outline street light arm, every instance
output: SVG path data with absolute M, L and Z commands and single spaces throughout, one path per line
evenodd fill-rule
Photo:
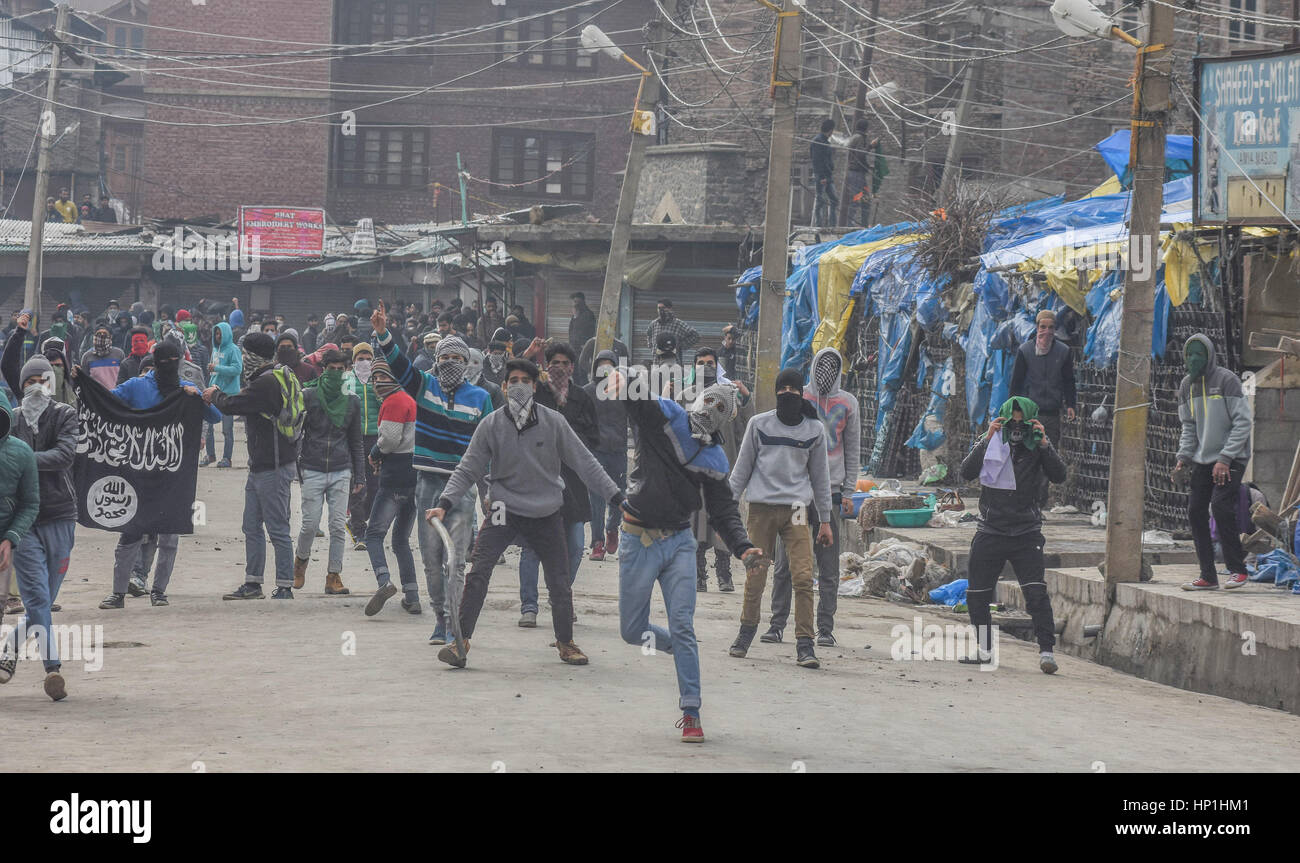
M 1111 34 L 1116 37 L 1121 39 L 1134 47 L 1141 48 L 1143 44 L 1139 39 L 1129 34 L 1118 26 L 1112 26 L 1111 30 Z

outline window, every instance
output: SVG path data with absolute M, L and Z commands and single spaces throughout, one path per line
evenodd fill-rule
M 581 10 L 558 12 L 518 23 L 514 20 L 547 11 L 545 6 L 536 2 L 512 3 L 500 11 L 503 20 L 512 21 L 498 29 L 502 57 L 513 57 L 513 63 L 540 68 L 568 68 L 588 70 L 595 68 L 596 55 L 579 52 L 582 23 Z
M 358 128 L 355 135 L 340 135 L 340 144 L 338 149 L 341 184 L 347 186 L 411 187 L 424 185 L 427 181 L 427 137 L 424 129 L 382 128 Z
M 593 135 L 517 129 L 496 129 L 493 133 L 492 177 L 494 182 L 519 186 L 516 191 L 567 199 L 589 200 L 592 196 L 594 181 L 594 153 L 595 139 Z
M 1228 21 L 1228 37 L 1230 41 L 1247 42 L 1255 42 L 1257 38 L 1257 26 L 1256 22 L 1233 19 Z M 1255 16 L 1258 12 L 1258 0 L 1228 0 L 1227 6 L 1230 14 Z
M 120 172 L 126 172 L 128 161 L 127 152 L 128 148 L 122 144 L 116 144 L 114 150 L 114 155 L 113 170 Z
M 341 39 L 343 43 L 362 45 L 414 37 L 434 33 L 433 15 L 434 7 L 432 0 L 344 0 L 340 5 L 340 21 Z

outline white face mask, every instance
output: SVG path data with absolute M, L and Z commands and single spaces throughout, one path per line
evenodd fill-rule
M 48 406 L 52 398 L 50 385 L 46 384 L 31 384 L 25 387 L 23 398 L 20 409 L 29 424 L 34 425 Z
M 372 360 L 356 360 L 353 365 L 353 370 L 358 380 L 364 385 L 369 382 L 373 364 Z

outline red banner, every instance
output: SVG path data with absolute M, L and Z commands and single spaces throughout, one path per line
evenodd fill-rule
M 325 210 L 266 206 L 241 206 L 239 221 L 240 249 L 250 255 L 255 248 L 260 258 L 318 258 L 324 256 Z

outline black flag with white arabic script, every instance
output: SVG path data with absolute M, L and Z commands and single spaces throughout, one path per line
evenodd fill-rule
M 177 391 L 152 408 L 134 411 L 85 373 L 77 376 L 79 432 L 73 473 L 79 502 L 79 523 L 88 527 L 133 534 L 191 534 L 204 408 L 203 399 Z

